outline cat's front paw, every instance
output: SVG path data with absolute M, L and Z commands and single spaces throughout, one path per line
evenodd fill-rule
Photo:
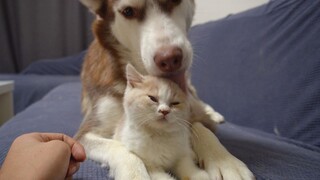
M 206 160 L 202 160 L 202 163 L 205 169 L 209 174 L 210 175 L 210 179 L 221 180 L 254 180 L 255 178 L 253 174 L 247 167 L 243 162 L 234 157 L 226 157 L 222 159 L 218 161 L 217 162 L 216 158 L 207 158 Z
M 111 177 L 112 175 L 115 179 L 116 180 L 151 180 L 151 179 L 143 162 L 139 158 L 132 154 L 128 156 L 123 158 L 122 165 L 117 168 L 119 169 L 111 169 Z

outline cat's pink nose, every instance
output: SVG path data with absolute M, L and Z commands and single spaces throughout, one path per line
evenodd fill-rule
M 159 113 L 161 113 L 165 116 L 171 112 L 168 110 L 159 110 Z
M 174 47 L 168 46 L 170 47 L 163 47 L 159 49 L 156 53 L 154 57 L 154 61 L 155 63 L 162 72 L 172 72 L 176 71 L 181 67 L 182 63 L 182 52 L 181 48 L 172 46 Z

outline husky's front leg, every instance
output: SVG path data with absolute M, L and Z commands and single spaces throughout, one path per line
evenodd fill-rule
M 212 130 L 214 129 L 215 124 L 219 124 L 225 122 L 223 115 L 216 111 L 208 104 L 200 100 L 197 94 L 195 87 L 189 82 L 188 88 L 189 86 L 189 92 L 191 96 L 189 96 L 190 100 L 194 106 L 193 107 L 193 111 L 197 113 L 195 113 L 198 118 L 199 113 L 200 114 L 205 114 L 205 115 L 210 118 L 203 118 L 201 116 L 200 122 L 204 123 L 209 126 L 207 127 Z M 203 122 L 204 119 L 208 122 Z M 213 122 L 210 122 L 211 121 Z
M 107 139 L 92 133 L 86 133 L 80 140 L 84 147 L 88 158 L 95 161 L 99 162 L 103 165 L 109 165 L 110 169 L 110 175 L 116 179 L 114 180 L 150 180 L 150 177 L 142 160 L 138 157 L 129 151 L 120 142 L 111 139 Z
M 205 103 L 203 103 L 204 108 L 206 113 L 210 118 L 213 121 L 219 124 L 222 123 L 226 122 L 225 121 L 224 117 L 218 112 L 214 110 L 211 106 Z
M 200 123 L 197 122 L 193 124 L 192 129 L 194 132 L 192 138 L 192 145 L 195 152 L 198 158 L 199 163 L 209 174 L 211 179 L 218 180 L 250 180 L 255 179 L 254 176 L 244 163 L 229 153 L 214 134 Z

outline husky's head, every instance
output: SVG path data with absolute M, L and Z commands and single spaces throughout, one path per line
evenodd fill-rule
M 96 33 L 98 40 L 107 47 L 109 47 L 116 43 L 121 46 L 124 52 L 118 52 L 121 54 L 126 54 L 126 58 L 142 73 L 151 75 L 168 77 L 172 79 L 182 86 L 185 86 L 185 73 L 191 65 L 193 53 L 190 43 L 187 38 L 187 32 L 191 24 L 194 13 L 194 0 L 81 0 L 81 2 L 97 15 L 96 23 L 99 24 L 99 28 L 100 32 Z

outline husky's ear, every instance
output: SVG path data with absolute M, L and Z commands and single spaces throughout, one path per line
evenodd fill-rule
M 193 21 L 195 10 L 195 0 L 191 0 L 190 3 L 191 1 L 191 5 L 190 5 L 188 10 L 190 13 L 189 12 L 186 20 L 186 23 L 188 30 L 191 26 Z
M 89 8 L 92 13 L 96 14 L 96 13 L 99 9 L 101 6 L 103 2 L 103 0 L 80 0 L 80 2 L 84 5 Z
M 127 81 L 127 85 L 133 88 L 137 85 L 143 82 L 144 77 L 130 64 L 129 63 L 126 67 L 126 73 Z

